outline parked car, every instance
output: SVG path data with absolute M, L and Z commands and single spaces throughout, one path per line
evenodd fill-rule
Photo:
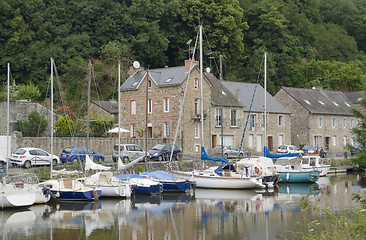
M 241 150 L 239 154 L 239 149 L 234 146 L 228 145 L 224 145 L 223 150 L 223 154 L 224 158 L 242 158 L 244 156 L 244 152 L 242 151 Z M 222 147 L 222 145 L 217 145 L 214 149 L 217 154 L 221 155 Z
M 44 150 L 37 148 L 18 148 L 12 155 L 10 158 L 9 163 L 10 163 L 15 166 L 22 166 L 26 168 L 30 168 L 31 166 L 46 165 L 50 165 L 52 160 L 52 164 L 55 165 L 60 164 L 60 159 L 58 156 L 54 155 L 53 156 Z
M 305 145 L 302 150 L 304 155 L 309 154 L 317 154 L 322 158 L 326 157 L 326 150 L 322 147 L 315 145 Z
M 157 144 L 150 149 L 148 151 L 150 158 L 150 160 L 167 161 L 170 159 L 170 155 L 173 147 L 173 150 L 172 160 L 178 160 L 179 157 L 180 159 L 181 154 L 181 150 L 178 145 L 174 144 L 162 143 L 161 144 Z
M 145 152 L 139 145 L 133 144 L 120 144 L 120 148 L 118 152 L 118 144 L 115 144 L 113 149 L 112 158 L 114 162 L 117 162 L 119 156 L 123 162 L 127 162 L 131 160 L 132 161 L 140 157 L 144 157 L 144 161 L 148 160 L 146 159 L 145 158 Z
M 354 144 L 354 145 L 350 151 L 351 153 L 351 155 L 355 155 L 356 154 L 364 147 L 363 144 Z
M 294 153 L 298 153 L 303 154 L 303 151 L 298 148 L 297 146 L 291 145 L 280 145 L 277 150 L 277 153 L 280 154 Z
M 61 152 L 60 159 L 62 163 L 70 162 L 85 161 L 86 155 L 86 153 L 90 156 L 92 160 L 97 162 L 99 163 L 103 162 L 105 158 L 103 154 L 95 152 L 89 148 L 83 147 L 67 147 Z

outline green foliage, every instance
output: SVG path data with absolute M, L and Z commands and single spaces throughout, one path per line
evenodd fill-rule
M 30 99 L 35 100 L 39 98 L 41 94 L 39 88 L 32 83 L 30 83 L 26 85 L 19 85 L 16 94 L 16 98 L 19 99 Z
M 42 135 L 46 129 L 48 124 L 47 119 L 46 121 L 45 117 L 34 111 L 28 114 L 28 121 L 24 121 L 18 120 L 18 125 L 19 129 L 25 137 L 38 137 Z
M 55 124 L 56 134 L 56 135 L 61 136 L 72 136 L 73 131 L 74 127 L 74 121 L 67 115 L 65 115 L 65 116 L 58 119 Z
M 357 118 L 358 118 L 358 125 L 350 130 L 354 134 L 356 142 L 361 144 L 366 147 L 366 113 L 363 111 L 352 107 L 351 111 L 353 115 Z M 354 164 L 359 166 L 361 168 L 366 168 L 366 149 L 365 147 L 361 149 L 360 149 L 358 153 L 352 157 L 352 160 Z M 366 106 L 366 98 L 364 97 L 360 103 L 360 104 L 364 109 Z
M 146 129 L 142 128 L 135 131 L 137 132 L 139 138 L 143 138 L 145 135 L 145 130 Z
M 143 166 L 139 165 L 136 170 L 137 173 L 141 173 L 146 171 L 145 170 Z
M 90 119 L 90 127 L 91 133 L 92 135 L 101 136 L 106 136 L 108 130 L 112 128 L 113 127 L 114 119 L 115 119 L 114 117 L 98 116 L 91 116 Z

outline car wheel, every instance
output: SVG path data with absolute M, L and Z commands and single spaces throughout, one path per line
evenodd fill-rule
M 102 157 L 100 157 L 97 159 L 98 163 L 102 163 L 103 161 Z
M 163 161 L 163 156 L 162 155 L 158 157 L 158 161 Z
M 228 158 L 228 154 L 226 154 L 228 153 L 224 154 L 224 158 L 228 159 L 226 158 Z
M 124 163 L 128 162 L 129 160 L 130 159 L 126 156 L 124 157 L 122 158 L 124 159 L 122 159 Z
M 243 158 L 243 154 L 241 152 L 239 155 L 239 158 Z
M 5 163 L 4 162 L 0 162 L 0 168 L 2 168 L 3 169 L 5 165 Z
M 79 158 L 74 158 L 72 161 L 73 164 L 77 164 L 79 160 L 77 159 Z
M 113 162 L 117 162 L 117 158 L 114 157 L 112 158 Z
M 56 166 L 57 164 L 57 159 L 53 159 L 52 162 L 53 166 Z
M 30 161 L 26 161 L 24 164 L 24 168 L 29 169 L 31 166 L 31 162 Z
M 143 157 L 143 161 L 146 162 L 148 162 L 149 158 L 150 157 L 145 157 L 147 156 Z

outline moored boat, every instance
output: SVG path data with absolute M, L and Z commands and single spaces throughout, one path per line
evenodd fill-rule
M 150 194 L 154 195 L 157 194 L 161 194 L 163 191 L 163 186 L 164 185 L 159 182 L 144 178 L 144 177 L 138 174 L 121 174 L 116 176 L 116 178 L 120 179 L 132 185 L 135 185 L 136 187 L 134 190 L 136 195 L 137 194 Z
M 306 169 L 314 169 L 319 171 L 320 172 L 319 177 L 326 176 L 326 175 L 330 170 L 330 164 L 324 164 L 323 159 L 318 155 L 307 155 L 302 157 L 302 161 L 301 163 L 303 168 Z
M 189 192 L 191 189 L 191 185 L 194 184 L 189 181 L 189 180 L 181 178 L 178 178 L 164 171 L 155 171 L 151 172 L 144 172 L 140 174 L 155 181 L 157 181 L 163 184 L 163 191 L 166 192 Z
M 278 158 L 274 166 L 277 170 L 279 174 L 279 182 L 294 183 L 313 183 L 319 180 L 319 172 L 318 170 L 310 169 L 304 169 L 301 164 L 301 160 L 300 159 L 295 157 L 290 157 L 292 158 Z

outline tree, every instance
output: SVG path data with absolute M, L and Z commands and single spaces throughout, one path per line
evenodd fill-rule
M 58 119 L 55 124 L 56 134 L 59 136 L 71 136 L 73 131 L 74 123 L 74 121 L 67 115 L 65 115 L 65 116 Z
M 28 121 L 26 121 L 18 120 L 18 125 L 19 129 L 25 137 L 37 137 L 41 136 L 44 131 L 45 131 L 48 124 L 47 119 L 46 121 L 45 117 L 34 111 L 28 115 Z
M 354 134 L 356 142 L 360 143 L 364 146 L 366 146 L 366 112 L 363 110 L 358 109 L 354 108 L 350 108 L 353 115 L 357 118 L 358 118 L 358 124 L 356 127 L 352 128 L 351 132 Z M 362 168 L 366 168 L 366 147 L 363 147 L 352 159 L 352 161 L 360 167 Z M 366 97 L 364 97 L 360 103 L 361 107 L 361 109 L 366 109 Z M 349 148 L 351 147 L 350 145 Z
M 16 98 L 19 99 L 24 99 L 37 100 L 40 96 L 41 94 L 39 88 L 31 82 L 32 83 L 30 83 L 26 85 L 22 85 L 18 86 L 16 94 Z
M 98 116 L 91 116 L 90 119 L 91 120 L 90 123 L 91 133 L 94 135 L 102 136 L 106 136 L 107 131 L 113 127 L 114 119 L 114 117 Z

